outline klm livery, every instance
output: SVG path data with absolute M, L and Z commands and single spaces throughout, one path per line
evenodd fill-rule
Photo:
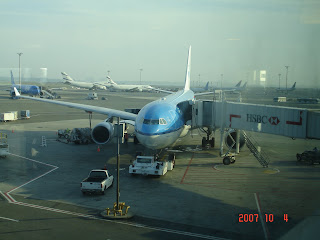
M 10 94 L 13 98 L 15 95 L 14 87 L 15 88 L 19 90 L 22 94 L 24 94 L 32 96 L 40 96 L 41 92 L 41 88 L 35 85 L 21 85 L 21 90 L 19 84 L 15 84 L 13 74 L 11 70 L 11 87 Z
M 112 117 L 120 117 L 123 122 L 134 125 L 137 139 L 145 146 L 151 149 L 159 149 L 167 147 L 171 145 L 180 137 L 186 135 L 191 127 L 189 124 L 191 119 L 191 105 L 195 95 L 193 91 L 190 88 L 190 73 L 191 45 L 189 49 L 184 89 L 152 102 L 143 107 L 138 114 L 130 113 L 118 110 L 81 104 L 64 102 L 60 101 L 35 98 L 21 95 L 15 90 L 16 95 L 23 98 L 46 102 L 84 110 L 108 115 L 108 119 L 96 125 L 92 130 L 92 139 L 98 144 L 105 144 L 112 138 L 114 131 L 112 123 L 108 120 Z M 197 95 L 202 95 L 201 93 Z

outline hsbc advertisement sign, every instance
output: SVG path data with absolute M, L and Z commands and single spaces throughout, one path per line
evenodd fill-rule
M 244 130 L 274 134 L 292 137 L 295 138 L 304 138 L 306 135 L 307 113 L 306 109 L 293 108 L 289 108 L 273 106 L 238 103 L 232 103 L 228 102 L 226 108 L 226 121 L 225 126 L 231 128 Z

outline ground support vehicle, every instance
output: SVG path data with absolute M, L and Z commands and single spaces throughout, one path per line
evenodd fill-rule
M 29 119 L 30 117 L 30 110 L 21 110 L 20 115 L 21 119 Z
M 223 164 L 225 165 L 229 165 L 230 163 L 232 164 L 234 163 L 236 159 L 235 160 L 235 155 L 230 153 L 226 154 L 225 155 L 223 158 Z
M 302 153 L 301 154 L 297 153 L 296 156 L 298 162 L 306 162 L 310 164 L 319 163 L 320 165 L 320 151 L 316 148 L 312 149 L 314 150 L 309 151 L 305 151 Z
M 175 162 L 175 161 L 174 157 L 169 157 L 172 158 L 168 161 L 159 161 L 157 157 L 153 156 L 137 156 L 135 160 L 133 162 L 129 167 L 129 173 L 135 175 L 151 175 L 158 176 L 165 175 L 168 171 L 173 170 Z
M 7 134 L 3 133 L 0 133 L 0 157 L 6 157 L 9 153 L 9 144 L 7 142 Z
M 8 112 L 4 113 L 1 113 L 0 116 L 0 121 L 5 122 L 9 121 L 13 121 L 17 120 L 16 114 L 13 112 Z
M 66 143 L 73 142 L 76 144 L 88 144 L 93 142 L 91 136 L 91 132 L 90 128 L 75 128 L 72 130 L 68 129 L 59 129 L 58 132 L 58 140 Z
M 90 193 L 98 193 L 105 194 L 106 189 L 113 186 L 113 181 L 114 179 L 113 175 L 110 174 L 108 170 L 92 170 L 87 178 L 84 179 L 81 183 L 81 190 L 83 194 Z
M 70 136 L 71 130 L 67 128 L 68 129 L 59 129 L 58 132 L 58 136 L 59 138 L 63 138 L 68 139 Z

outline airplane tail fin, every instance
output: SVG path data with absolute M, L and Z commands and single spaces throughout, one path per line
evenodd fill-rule
M 205 91 L 209 90 L 209 80 L 204 88 Z
M 68 81 L 66 82 L 70 82 L 74 81 L 67 73 L 63 72 L 61 72 L 63 80 Z
M 15 86 L 14 88 L 15 96 L 20 96 L 20 94 L 16 88 Z
M 295 82 L 292 87 L 291 89 L 294 90 L 296 85 L 296 82 Z
M 247 82 L 245 82 L 245 83 L 242 87 L 242 89 L 245 89 L 247 85 Z
M 110 77 L 111 76 L 107 76 L 108 81 L 110 84 L 117 85 Z
M 238 81 L 240 82 L 234 87 L 240 87 L 242 80 Z
M 190 45 L 188 55 L 187 66 L 185 80 L 185 85 L 184 90 L 190 90 L 190 69 L 191 61 L 190 63 L 191 59 L 191 47 Z
M 13 74 L 11 69 L 11 84 L 14 85 L 15 85 Z

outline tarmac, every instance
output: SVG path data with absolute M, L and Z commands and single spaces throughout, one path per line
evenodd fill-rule
M 127 144 L 121 144 L 120 155 L 120 201 L 130 206 L 129 213 L 135 216 L 125 221 L 131 224 L 136 224 L 134 228 L 153 228 L 154 232 L 143 236 L 147 239 L 155 239 L 158 231 L 167 233 L 167 239 L 280 239 L 300 239 L 304 231 L 309 234 L 308 239 L 317 239 L 318 229 L 311 227 L 315 222 L 319 224 L 320 176 L 320 165 L 297 164 L 296 154 L 320 146 L 319 141 L 299 139 L 293 140 L 285 137 L 267 134 L 251 133 L 264 151 L 268 154 L 270 161 L 268 168 L 263 168 L 254 157 L 247 147 L 243 147 L 234 164 L 224 166 L 219 151 L 220 133 L 216 132 L 216 147 L 212 149 L 201 149 L 201 140 L 204 135 L 201 131 L 193 130 L 189 135 L 178 140 L 174 148 L 176 152 L 176 164 L 174 170 L 161 177 L 132 176 L 128 173 L 129 164 L 134 160 L 136 151 L 144 151 L 143 145 L 134 145 L 132 137 Z M 81 195 L 80 183 L 92 169 L 107 167 L 112 174 L 116 175 L 116 144 L 112 143 L 100 146 L 100 152 L 96 144 L 82 145 L 68 144 L 57 142 L 57 129 L 89 126 L 88 114 L 80 110 L 25 100 L 11 100 L 4 92 L 0 97 L 1 105 L 0 112 L 11 111 L 30 110 L 31 118 L 27 120 L 19 120 L 0 124 L 0 131 L 8 134 L 8 139 L 11 154 L 5 158 L 0 159 L 0 207 L 8 202 L 22 206 L 20 210 L 13 213 L 18 218 L 35 205 L 42 211 L 50 211 L 48 206 L 63 215 L 65 211 L 97 217 L 107 208 L 111 208 L 116 199 L 116 187 L 107 190 L 105 195 Z M 63 101 L 69 101 L 108 107 L 122 110 L 126 108 L 140 108 L 145 104 L 162 96 L 157 93 L 134 93 L 98 92 L 99 99 L 104 95 L 108 100 L 84 100 L 89 91 L 59 91 Z M 272 104 L 272 96 L 249 94 L 243 95 L 243 101 Z M 92 126 L 104 120 L 106 116 L 99 114 L 93 114 Z M 4 231 L 1 222 L 5 222 L 4 217 L 10 215 L 4 209 L 0 214 L 0 236 Z M 46 147 L 41 146 L 43 135 L 46 140 Z M 310 106 L 315 109 L 319 108 L 319 104 Z M 12 232 L 10 236 L 17 237 L 17 233 Z M 300 104 L 295 107 L 307 107 Z M 293 106 L 293 102 L 286 104 Z M 79 215 L 75 217 L 84 218 Z

